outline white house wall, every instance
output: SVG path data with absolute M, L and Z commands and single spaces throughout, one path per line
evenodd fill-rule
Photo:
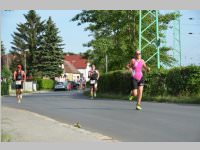
M 83 77 L 85 77 L 86 81 L 89 81 L 88 74 L 88 73 L 90 70 L 90 63 L 87 63 L 87 65 L 86 69 L 78 69 L 78 70 L 82 75 L 83 73 Z
M 77 78 L 78 76 L 80 80 L 80 74 L 73 74 L 73 81 L 77 82 Z

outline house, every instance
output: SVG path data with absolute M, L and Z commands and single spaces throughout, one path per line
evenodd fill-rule
M 7 66 L 5 67 L 10 68 L 11 62 L 12 64 L 12 60 L 14 60 L 16 56 L 12 54 L 8 53 L 10 54 L 5 54 L 1 55 L 1 65 L 3 66 Z
M 64 71 L 63 76 L 60 78 L 64 78 L 64 80 L 75 81 L 77 81 L 77 78 L 80 78 L 81 73 L 75 68 L 75 66 L 68 61 L 64 61 L 63 67 Z
M 80 74 L 81 74 L 69 61 L 64 61 L 64 65 L 63 63 L 62 66 L 59 67 L 62 67 L 63 71 L 63 74 L 59 77 L 55 77 L 55 80 L 61 82 L 65 82 L 66 80 L 71 81 L 77 81 L 77 78 L 80 78 Z
M 85 81 L 89 81 L 88 74 L 88 73 L 90 69 L 90 64 L 87 59 L 82 58 L 82 56 L 78 54 L 76 54 L 70 55 L 68 54 L 64 56 L 64 60 L 71 63 L 80 73 L 80 77 L 82 78 L 83 77 L 87 80 Z

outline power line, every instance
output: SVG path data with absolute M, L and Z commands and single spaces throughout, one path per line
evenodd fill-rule
M 193 26 L 197 25 L 200 26 L 200 24 L 188 24 L 184 23 L 180 25 L 195 25 Z
M 200 35 L 200 33 L 196 33 L 190 32 L 187 34 L 194 35 Z
M 191 17 L 187 19 L 191 20 L 200 20 L 200 18 L 196 18 Z

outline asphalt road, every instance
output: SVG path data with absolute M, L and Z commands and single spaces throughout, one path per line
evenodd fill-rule
M 101 133 L 123 142 L 157 142 L 200 142 L 200 105 L 174 104 L 158 103 L 142 102 L 143 111 L 139 111 L 135 110 L 135 102 L 133 103 L 128 101 L 100 99 L 92 100 L 82 95 L 81 91 L 64 92 L 66 91 L 58 91 L 54 92 L 35 94 L 25 95 L 21 104 L 17 104 L 14 96 L 8 96 L 2 97 L 2 105 L 17 108 L 23 109 L 47 116 L 61 122 L 69 124 L 73 124 L 79 121 L 83 129 Z

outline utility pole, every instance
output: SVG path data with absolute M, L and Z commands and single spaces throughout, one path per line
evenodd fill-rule
M 25 71 L 24 69 L 25 73 L 26 74 L 27 74 L 26 67 L 26 52 L 30 51 L 27 49 L 24 50 L 25 54 L 25 69 L 24 67 Z
M 107 71 L 108 67 L 108 57 L 106 53 L 106 74 L 108 70 Z

